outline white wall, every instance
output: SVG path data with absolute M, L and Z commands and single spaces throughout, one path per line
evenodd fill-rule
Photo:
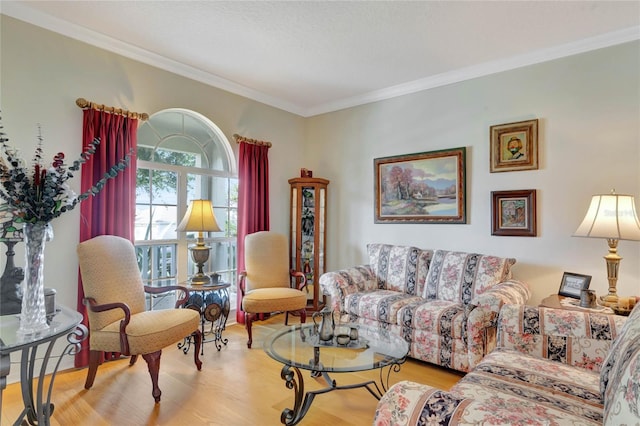
M 12 145 L 20 149 L 25 160 L 30 162 L 36 145 L 36 122 L 42 125 L 45 154 L 51 157 L 61 150 L 71 162 L 80 154 L 82 145 L 82 110 L 75 105 L 75 100 L 80 97 L 99 103 L 150 114 L 168 108 L 187 108 L 201 113 L 218 125 L 232 145 L 237 159 L 237 145 L 231 136 L 235 133 L 254 138 L 273 142 L 270 154 L 271 228 L 284 233 L 288 232 L 288 179 L 299 175 L 304 137 L 304 120 L 300 117 L 116 55 L 5 16 L 0 14 L 1 33 L 0 104 L 3 125 Z M 78 264 L 75 250 L 79 239 L 79 208 L 54 220 L 55 239 L 47 244 L 45 252 L 45 286 L 56 288 L 58 303 L 71 307 L 76 306 Z M 20 243 L 16 248 L 16 265 L 23 265 L 23 251 Z M 80 174 L 72 181 L 72 187 L 79 193 Z M 4 268 L 6 261 L 5 250 L 0 250 L 0 267 Z M 9 381 L 17 379 L 18 368 L 13 367 Z
M 533 291 L 532 304 L 557 291 L 564 271 L 593 275 L 591 286 L 599 294 L 606 293 L 607 286 L 604 256 L 608 251 L 605 240 L 576 238 L 571 236 L 583 218 L 593 193 L 607 193 L 614 187 L 618 193 L 630 193 L 636 196 L 636 206 L 640 208 L 640 43 L 635 42 L 575 56 L 315 117 L 308 120 L 305 158 L 315 175 L 331 180 L 328 195 L 329 206 L 327 263 L 330 270 L 366 262 L 366 243 L 381 242 L 489 253 L 517 258 L 514 275 L 529 283 Z M 468 224 L 374 224 L 374 158 L 452 148 L 467 147 L 467 202 Z M 489 126 L 539 118 L 539 171 L 489 173 Z M 538 238 L 491 236 L 491 190 L 537 189 Z M 618 290 L 621 295 L 640 294 L 640 242 L 620 241 L 619 252 L 622 257 Z

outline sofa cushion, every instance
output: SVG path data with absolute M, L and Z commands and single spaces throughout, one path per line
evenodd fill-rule
M 347 313 L 353 315 L 370 320 L 378 321 L 383 323 L 394 324 L 398 324 L 398 312 L 405 306 L 422 300 L 419 296 L 415 296 L 390 290 L 374 290 L 376 291 L 360 292 L 346 295 L 345 300 L 345 308 Z
M 483 293 L 486 289 L 499 283 L 511 277 L 511 266 L 517 261 L 512 258 L 504 258 L 493 256 L 471 253 L 436 250 L 433 254 L 430 264 L 423 295 L 427 300 L 445 300 L 467 304 L 476 296 Z
M 378 280 L 378 288 L 383 289 L 396 291 L 412 295 L 421 295 L 424 289 L 425 283 L 433 250 L 423 250 L 415 247 L 384 244 L 369 244 L 367 248 L 370 264 L 373 271 Z
M 591 371 L 505 349 L 497 349 L 489 354 L 451 390 L 454 395 L 463 398 L 471 398 L 480 403 L 479 408 L 461 417 L 466 421 L 481 424 L 530 424 L 533 419 L 542 424 L 603 424 L 603 407 L 599 392 L 598 374 Z

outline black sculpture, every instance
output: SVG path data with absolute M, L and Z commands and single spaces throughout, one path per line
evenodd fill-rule
M 20 285 L 24 278 L 24 269 L 20 267 L 15 266 L 13 258 L 16 253 L 12 250 L 16 243 L 13 241 L 3 241 L 7 246 L 7 262 L 3 273 L 0 279 L 0 315 L 5 315 L 16 314 L 21 312 L 22 297 Z

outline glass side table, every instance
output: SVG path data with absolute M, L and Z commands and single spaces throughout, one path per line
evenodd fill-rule
M 192 285 L 189 281 L 178 284 L 185 287 L 189 290 L 190 296 L 183 308 L 193 309 L 200 313 L 201 319 L 201 329 L 203 336 L 203 344 L 201 347 L 201 355 L 204 355 L 204 343 L 213 342 L 219 352 L 228 342 L 228 339 L 223 338 L 222 334 L 226 327 L 226 323 L 230 310 L 229 289 L 230 283 L 215 283 L 200 285 Z M 187 336 L 178 346 L 185 354 L 188 353 L 192 343 L 192 336 Z M 207 322 L 211 323 L 207 329 Z
M 0 316 L 0 412 L 2 408 L 2 392 L 6 386 L 6 378 L 11 370 L 10 354 L 21 350 L 20 373 L 21 390 L 24 408 L 14 424 L 21 424 L 26 416 L 29 424 L 48 425 L 55 406 L 51 401 L 54 380 L 63 355 L 75 355 L 81 348 L 80 343 L 88 336 L 87 328 L 81 323 L 82 315 L 76 311 L 59 305 L 56 313 L 49 322 L 49 328 L 39 333 L 24 336 L 17 333 L 19 325 L 19 318 L 17 314 Z M 68 344 L 60 355 L 54 367 L 47 390 L 45 386 L 45 378 L 47 368 L 55 342 L 62 336 L 66 336 Z M 41 361 L 38 376 L 34 377 L 36 365 Z M 39 347 L 44 348 L 44 354 L 40 353 L 40 358 L 36 357 Z

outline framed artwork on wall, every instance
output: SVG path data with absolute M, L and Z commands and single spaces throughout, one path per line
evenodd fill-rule
M 579 274 L 567 272 L 564 272 L 558 294 L 562 296 L 580 299 L 581 295 L 581 291 L 589 288 L 590 282 L 592 277 L 588 275 Z
M 531 170 L 538 169 L 538 119 L 526 121 L 490 126 L 490 173 L 512 171 Z
M 374 159 L 375 189 L 375 223 L 440 223 L 457 224 L 466 223 L 466 147 L 388 157 Z
M 526 190 L 498 191 L 491 192 L 492 200 L 492 235 L 501 236 L 517 236 L 534 237 L 537 235 L 536 218 L 536 190 L 532 189 Z

